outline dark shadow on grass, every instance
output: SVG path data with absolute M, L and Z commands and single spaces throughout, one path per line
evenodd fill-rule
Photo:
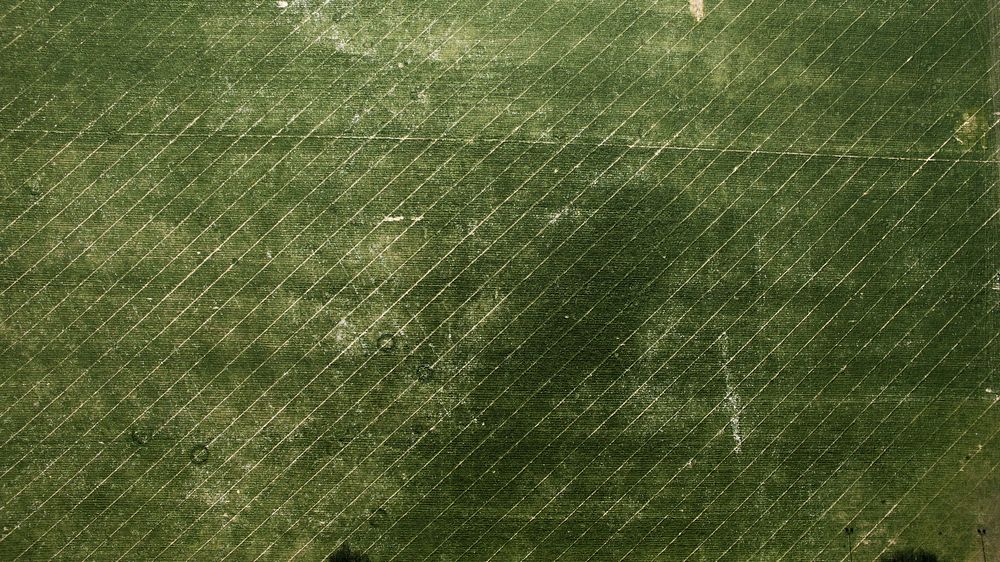
M 328 562 L 371 562 L 370 556 L 358 551 L 352 551 L 350 547 L 346 542 L 340 546 L 341 547 L 327 558 Z
M 880 562 L 942 562 L 942 559 L 935 553 L 922 549 L 909 547 L 898 549 L 884 555 L 880 558 Z

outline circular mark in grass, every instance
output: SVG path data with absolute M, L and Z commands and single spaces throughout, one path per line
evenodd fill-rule
M 133 443 L 139 446 L 143 446 L 147 444 L 151 437 L 148 431 L 140 428 L 133 428 L 130 434 L 130 438 Z
M 416 376 L 419 381 L 423 382 L 427 382 L 431 380 L 433 376 L 433 368 L 428 364 L 422 364 L 417 367 L 416 372 Z
M 378 352 L 389 353 L 395 350 L 396 346 L 394 335 L 390 333 L 384 333 L 379 335 L 376 342 Z
M 192 464 L 201 465 L 205 463 L 209 460 L 210 455 L 208 447 L 204 444 L 197 444 L 190 449 L 189 454 Z

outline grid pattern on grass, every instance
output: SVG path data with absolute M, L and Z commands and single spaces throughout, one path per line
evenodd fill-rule
M 1000 440 L 998 191 L 1000 18 L 991 0 L 855 1 L 472 0 L 152 2 L 148 0 L 10 0 L 0 8 L 0 322 L 0 557 L 4 560 L 322 560 L 346 541 L 375 560 L 872 560 L 898 546 L 920 546 L 959 560 L 1000 557 L 1000 542 L 980 542 L 976 527 L 1000 528 Z

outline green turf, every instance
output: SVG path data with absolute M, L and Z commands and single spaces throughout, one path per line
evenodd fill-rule
M 198 2 L 7 0 L 0 8 L 0 396 L 0 560 L 323 560 L 346 541 L 375 560 L 872 560 L 898 546 L 924 547 L 955 561 L 1000 560 L 1000 489 L 998 193 L 997 17 L 983 0 L 707 2 L 700 22 L 684 0 L 478 0 Z

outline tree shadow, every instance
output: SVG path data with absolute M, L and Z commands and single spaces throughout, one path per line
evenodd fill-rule
M 359 551 L 352 551 L 349 544 L 345 543 L 327 558 L 328 562 L 372 562 L 369 556 Z
M 878 560 L 881 562 L 942 562 L 942 560 L 937 554 L 923 549 L 910 547 L 898 549 L 884 555 Z

